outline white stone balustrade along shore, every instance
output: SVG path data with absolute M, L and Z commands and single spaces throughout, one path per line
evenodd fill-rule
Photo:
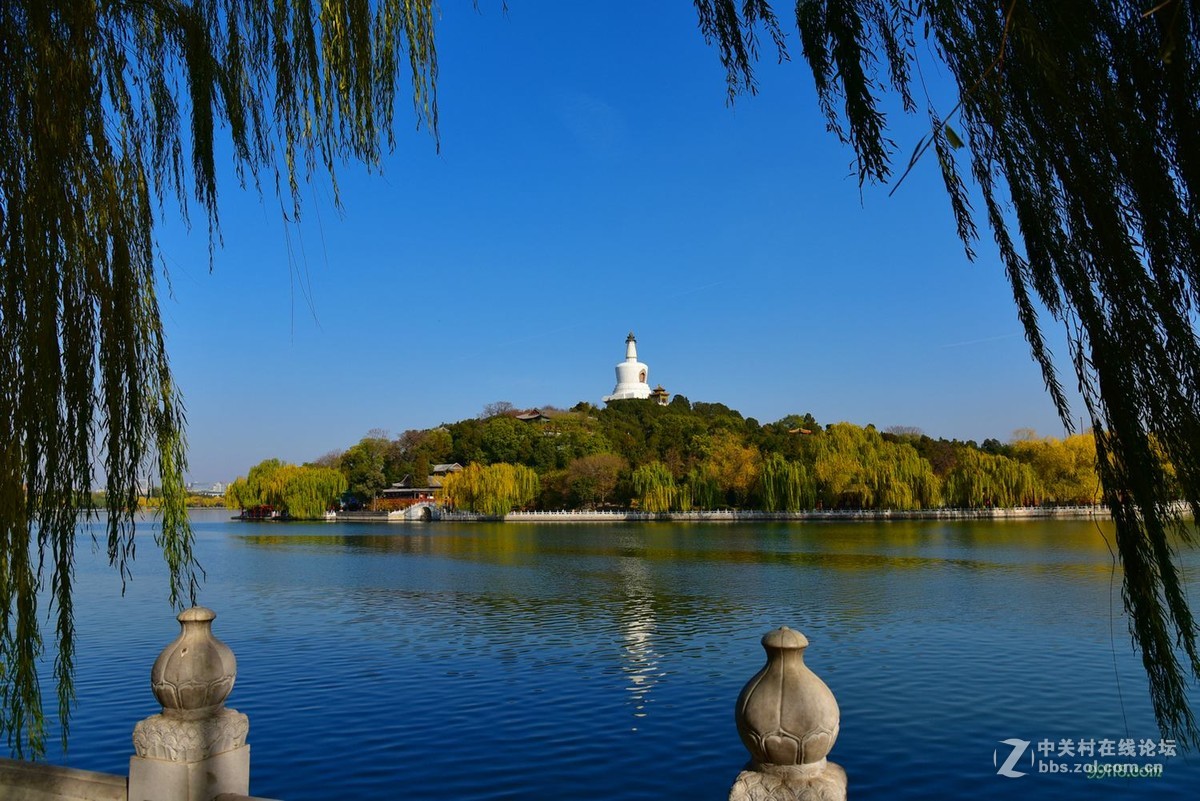
M 205 607 L 194 607 L 178 614 L 181 634 L 161 652 L 151 670 L 151 688 L 163 711 L 137 723 L 133 735 L 134 753 L 127 776 L 0 758 L 0 798 L 4 801 L 274 801 L 248 795 L 250 766 L 247 716 L 223 705 L 236 680 L 236 660 L 230 648 L 212 635 L 215 612 Z
M 236 660 L 230 648 L 214 636 L 211 629 L 216 613 L 206 607 L 193 607 L 177 615 L 182 631 L 160 654 L 151 671 L 151 688 L 163 711 L 137 723 L 132 737 L 136 755 L 130 759 L 129 801 L 209 801 L 222 794 L 248 795 L 249 789 L 249 746 L 246 742 L 249 726 L 247 716 L 223 705 L 236 679 Z
M 212 634 L 215 611 L 195 606 L 177 615 L 182 631 L 160 654 L 151 670 L 151 687 L 163 711 L 136 723 L 133 735 L 134 752 L 127 777 L 0 758 L 0 799 L 19 801 L 273 801 L 249 796 L 250 748 L 246 741 L 249 725 L 247 716 L 223 705 L 236 680 L 236 661 L 230 648 Z M 827 759 L 839 733 L 840 712 L 832 691 L 804 664 L 804 651 L 809 643 L 803 634 L 784 626 L 761 637 L 768 658 L 765 666 L 743 687 L 735 706 L 736 728 L 751 757 L 729 792 L 729 801 L 845 801 L 848 793 L 845 769 Z
M 761 641 L 767 655 L 766 665 L 745 685 L 736 702 L 735 721 L 740 737 L 751 755 L 751 761 L 738 776 L 729 794 L 730 801 L 845 801 L 847 794 L 847 777 L 844 768 L 826 759 L 839 733 L 840 712 L 835 698 L 829 687 L 804 664 L 804 651 L 809 643 L 803 634 L 785 626 L 767 633 Z

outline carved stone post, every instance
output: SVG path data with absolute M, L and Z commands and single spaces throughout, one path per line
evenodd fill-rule
M 764 635 L 762 644 L 767 653 L 767 663 L 744 687 L 737 700 L 735 719 L 739 735 L 753 758 L 739 775 L 729 795 L 730 801 L 845 801 L 847 792 L 847 778 L 844 769 L 826 759 L 839 733 L 840 713 L 832 691 L 804 664 L 803 653 L 809 642 L 801 632 L 782 627 Z
M 247 716 L 223 705 L 234 684 L 237 664 L 231 649 L 212 635 L 211 624 L 217 614 L 205 607 L 193 607 L 177 615 L 183 631 L 158 657 L 151 672 L 151 687 L 164 711 L 138 722 L 132 735 L 136 755 L 130 758 L 129 801 L 210 801 L 222 793 L 247 795 L 249 791 L 249 746 L 245 743 L 249 725 Z

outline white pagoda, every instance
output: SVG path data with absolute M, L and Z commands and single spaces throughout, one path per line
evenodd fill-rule
M 617 382 L 612 394 L 606 396 L 602 399 L 606 403 L 618 400 L 633 399 L 645 399 L 651 397 L 652 391 L 647 382 L 648 372 L 648 366 L 638 360 L 635 336 L 631 331 L 626 340 L 626 359 L 615 367 Z

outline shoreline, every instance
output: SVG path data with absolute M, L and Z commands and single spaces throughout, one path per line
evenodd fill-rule
M 574 511 L 570 510 L 515 512 L 499 517 L 467 512 L 444 510 L 430 505 L 425 507 L 429 513 L 428 517 L 384 512 L 338 512 L 329 519 L 334 522 L 492 522 L 539 523 L 701 522 L 819 522 L 826 521 L 849 522 L 856 521 L 873 522 L 895 520 L 1019 520 L 1042 519 L 1111 519 L 1111 511 L 1104 505 L 1082 506 L 959 509 L 949 508 L 914 510 L 811 510 L 797 512 L 768 512 L 756 510 L 731 510 L 652 513 L 629 510 L 601 511 Z

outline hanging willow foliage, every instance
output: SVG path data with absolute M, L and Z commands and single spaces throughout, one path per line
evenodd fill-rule
M 840 506 L 871 507 L 886 509 L 913 509 L 934 507 L 942 501 L 940 483 L 929 462 L 921 457 L 910 445 L 886 441 L 873 427 L 863 428 L 847 423 L 839 423 L 830 426 L 812 440 L 813 478 L 825 504 L 832 507 Z
M 134 549 L 134 515 L 139 483 L 152 474 L 164 493 L 158 542 L 169 566 L 171 604 L 193 602 L 198 583 L 184 503 L 184 408 L 167 363 L 156 293 L 154 212 L 174 200 L 186 218 L 189 196 L 200 206 L 214 245 L 217 228 L 217 170 L 213 152 L 217 130 L 228 134 L 238 177 L 258 183 L 263 176 L 289 202 L 288 216 L 299 215 L 301 186 L 315 172 L 352 158 L 374 165 L 390 135 L 398 75 L 409 72 L 417 117 L 436 129 L 432 0 L 293 0 L 271 4 L 246 0 L 91 0 L 0 1 L 0 429 L 5 432 L 0 445 L 0 723 L 12 751 L 41 753 L 45 726 L 35 664 L 45 649 L 37 593 L 47 587 L 55 626 L 54 667 L 64 739 L 73 690 L 72 564 L 76 525 L 95 479 L 106 484 L 108 557 L 125 577 Z
M 692 505 L 701 510 L 713 510 L 725 504 L 724 494 L 716 477 L 704 466 L 696 466 L 689 471 L 685 482 Z
M 969 448 L 959 448 L 955 454 L 956 464 L 943 481 L 942 492 L 946 505 L 962 508 L 986 506 L 999 508 L 1026 505 L 1039 502 L 1044 496 L 1040 482 L 1034 470 L 1030 465 L 999 455 L 988 454 Z
M 501 463 L 485 466 L 475 463 L 459 471 L 447 475 L 443 480 L 441 496 L 459 508 L 492 517 L 502 517 L 515 509 L 526 507 L 534 501 L 540 491 L 540 481 L 535 471 L 526 466 Z
M 668 467 L 660 462 L 654 461 L 636 468 L 632 473 L 630 480 L 634 496 L 641 511 L 658 514 L 691 506 L 692 499 L 688 490 L 681 491 Z
M 1064 424 L 1071 429 L 1073 419 L 1043 333 L 1040 308 L 1066 330 L 1070 359 L 1097 442 L 1097 462 L 1106 501 L 1115 516 L 1117 546 L 1124 569 L 1123 596 L 1147 672 L 1156 716 L 1163 731 L 1196 743 L 1200 736 L 1187 700 L 1188 675 L 1200 677 L 1196 623 L 1187 601 L 1172 537 L 1191 545 L 1195 530 L 1174 512 L 1172 489 L 1177 487 L 1193 512 L 1200 512 L 1200 348 L 1193 323 L 1200 296 L 1200 7 L 1196 0 L 1154 2 L 991 0 L 802 0 L 794 5 L 800 41 L 830 128 L 854 149 L 862 181 L 887 181 L 892 175 L 893 148 L 881 102 L 891 92 L 908 113 L 918 109 L 912 77 L 929 53 L 943 64 L 958 87 L 959 105 L 947 111 L 926 100 L 931 128 L 909 165 L 932 145 L 960 235 L 972 257 L 977 226 L 958 158 L 967 163 L 1006 273 L 1028 342 Z M 768 0 L 695 0 L 704 35 L 717 44 L 733 90 L 753 87 L 756 28 L 764 28 L 778 44 L 779 25 Z M 1174 466 L 1177 481 L 1172 483 L 1160 455 Z
M 340 471 L 332 468 L 286 464 L 277 459 L 268 459 L 251 468 L 246 477 L 239 477 L 227 487 L 224 498 L 226 507 L 244 509 L 265 505 L 274 507 L 292 518 L 300 520 L 322 520 L 325 513 L 348 488 L 347 479 Z
M 759 493 L 763 510 L 770 512 L 784 511 L 794 512 L 815 507 L 816 489 L 808 471 L 803 464 L 788 460 L 776 452 L 764 460 L 759 473 Z
M 1096 441 L 1092 432 L 1070 436 L 1062 440 L 1054 438 L 1025 438 L 1014 441 L 1011 446 L 1013 458 L 1031 467 L 1039 479 L 1041 499 L 1064 504 L 1077 503 L 1090 504 L 1102 502 L 1096 458 Z

